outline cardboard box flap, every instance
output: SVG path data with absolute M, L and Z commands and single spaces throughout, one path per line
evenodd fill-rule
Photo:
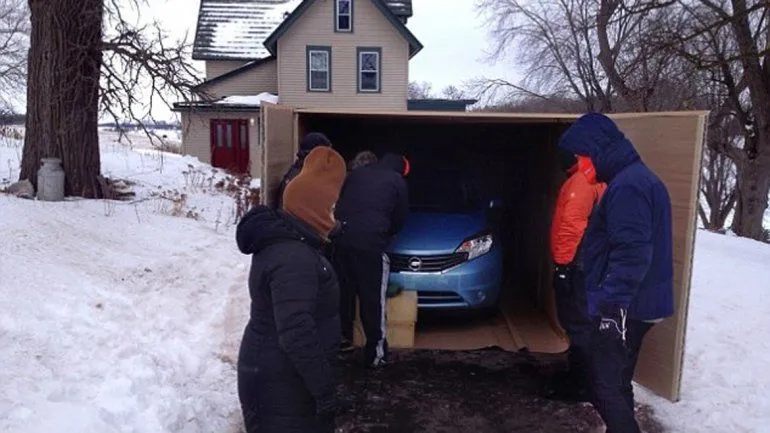
M 699 112 L 684 116 L 651 115 L 637 116 L 614 116 L 618 125 L 638 150 L 645 162 L 666 184 L 671 198 L 674 245 L 674 286 L 675 314 L 654 327 L 645 338 L 636 372 L 635 380 L 639 383 L 671 401 L 679 401 L 686 332 L 694 242 L 696 226 L 697 201 L 701 168 L 702 147 L 707 113 Z
M 283 176 L 294 161 L 295 148 L 297 144 L 294 111 L 291 107 L 263 102 L 261 106 L 260 117 L 260 140 L 262 155 L 262 168 L 260 202 L 264 205 L 273 207 L 276 193 Z

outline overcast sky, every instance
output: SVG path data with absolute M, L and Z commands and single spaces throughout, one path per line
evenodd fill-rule
M 491 65 L 484 61 L 486 50 L 490 47 L 484 27 L 484 19 L 474 11 L 474 0 L 413 0 L 414 16 L 410 18 L 407 26 L 424 45 L 424 49 L 410 61 L 410 81 L 430 82 L 436 92 L 449 85 L 461 85 L 464 81 L 478 77 L 516 79 L 516 75 L 510 62 Z M 199 0 L 152 0 L 154 14 L 170 32 L 181 37 L 188 31 L 190 40 L 194 37 Z M 171 113 L 166 110 L 159 110 L 156 115 L 163 119 L 169 118 Z

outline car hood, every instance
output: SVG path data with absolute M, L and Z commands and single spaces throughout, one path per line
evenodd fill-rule
M 389 248 L 390 253 L 410 255 L 425 255 L 448 254 L 453 253 L 464 240 L 481 232 L 487 228 L 487 217 L 484 211 L 468 213 L 412 212 L 403 228 Z

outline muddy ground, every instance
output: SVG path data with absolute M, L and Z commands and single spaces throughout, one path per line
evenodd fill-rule
M 564 367 L 565 361 L 561 355 L 534 356 L 524 352 L 512 353 L 491 349 L 470 352 L 430 351 L 392 351 L 390 364 L 383 371 L 376 373 L 367 372 L 360 367 L 360 352 L 349 355 L 342 360 L 343 373 L 341 392 L 343 412 L 339 418 L 340 431 L 354 433 L 416 432 L 439 433 L 470 432 L 474 433 L 515 432 L 530 433 L 561 432 L 571 433 L 603 431 L 603 424 L 590 405 L 555 402 L 538 397 L 543 378 Z M 649 407 L 639 407 L 637 416 L 645 433 L 664 433 Z

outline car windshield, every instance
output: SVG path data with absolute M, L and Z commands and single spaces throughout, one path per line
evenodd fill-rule
M 461 172 L 454 170 L 416 170 L 406 177 L 409 186 L 410 202 L 410 208 L 415 211 L 450 212 L 466 212 L 479 210 L 481 202 L 478 192 L 471 181 Z

